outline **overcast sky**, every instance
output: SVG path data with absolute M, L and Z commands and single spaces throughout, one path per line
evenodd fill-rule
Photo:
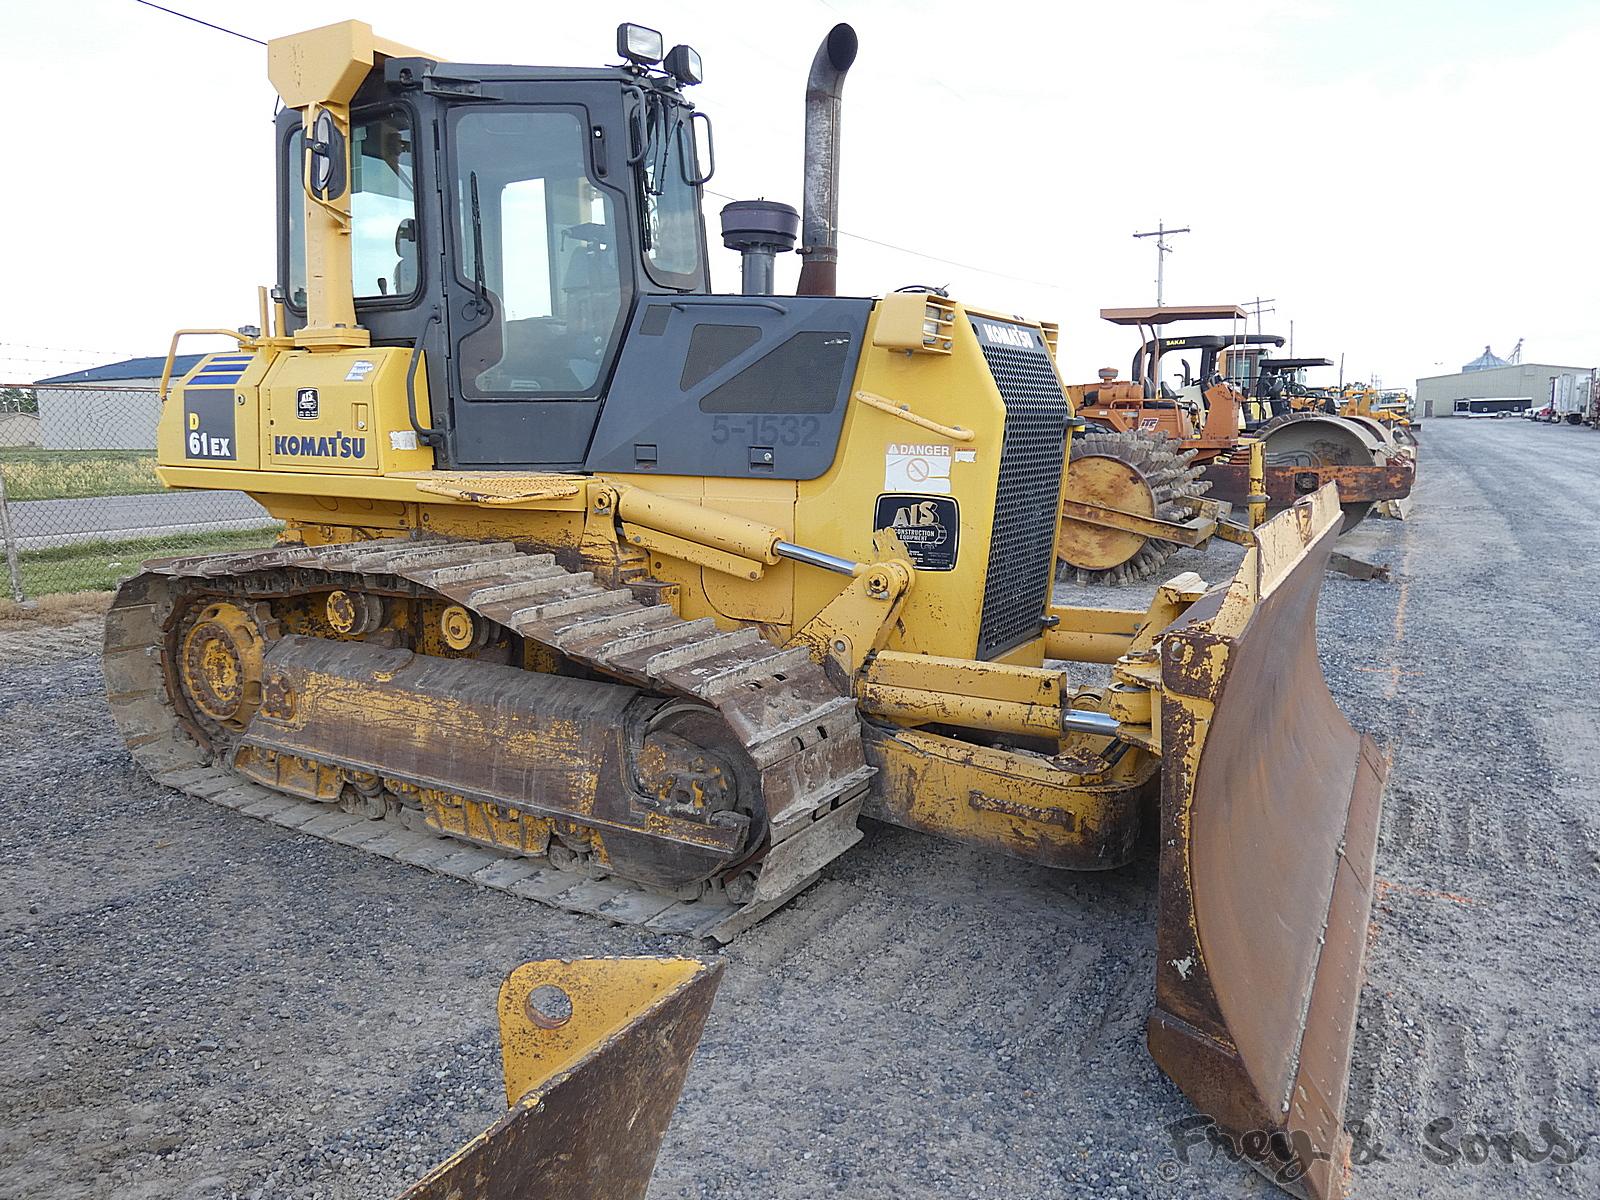
M 616 22 L 638 20 L 702 51 L 707 79 L 695 97 L 716 123 L 717 193 L 799 202 L 803 82 L 815 45 L 836 20 L 856 25 L 863 49 L 846 85 L 841 223 L 841 291 L 873 295 L 907 283 L 946 284 L 959 299 L 1061 323 L 1063 368 L 1070 380 L 1131 358 L 1131 335 L 1098 320 L 1100 307 L 1154 302 L 1155 250 L 1134 231 L 1189 224 L 1166 263 L 1168 304 L 1272 300 L 1267 330 L 1294 334 L 1297 354 L 1345 358 L 1346 376 L 1409 386 L 1417 376 L 1452 371 L 1490 344 L 1503 356 L 1521 336 L 1526 360 L 1584 366 L 1600 362 L 1600 305 L 1589 232 L 1599 193 L 1593 139 L 1600 5 L 1533 0 L 1245 0 L 1233 3 L 1035 4 L 932 0 L 792 0 L 768 3 L 486 3 L 172 0 L 171 6 L 262 39 L 354 16 L 383 35 L 455 61 L 596 65 L 613 59 Z M 263 48 L 125 0 L 7 3 L 0 18 L 0 97 L 8 114 L 0 281 L 0 378 L 28 380 L 135 354 L 163 353 L 172 328 L 254 322 L 254 288 L 272 273 L 271 93 Z M 737 256 L 713 250 L 716 286 L 737 286 Z M 791 255 L 778 279 L 790 288 L 799 265 Z

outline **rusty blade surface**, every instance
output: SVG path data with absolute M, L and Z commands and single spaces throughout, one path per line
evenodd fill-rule
M 1335 466 L 1302 466 L 1266 465 L 1264 479 L 1269 507 L 1274 510 L 1285 507 L 1331 482 L 1338 484 L 1341 499 L 1348 503 L 1403 498 L 1410 494 L 1415 478 L 1415 459 L 1396 455 L 1377 465 Z M 1212 483 L 1211 498 L 1243 506 L 1250 494 L 1248 461 L 1207 463 L 1201 477 Z
M 1313 1197 L 1340 1196 L 1346 1148 L 1342 1124 L 1371 895 L 1378 814 L 1386 764 L 1374 745 L 1351 727 L 1329 692 L 1316 653 L 1316 602 L 1339 519 L 1337 496 L 1325 489 L 1261 529 L 1257 547 L 1230 588 L 1210 594 L 1172 631 L 1164 648 L 1163 728 L 1166 751 L 1180 761 L 1164 777 L 1157 1003 L 1148 1031 L 1152 1055 L 1198 1106 L 1237 1136 L 1260 1130 L 1255 1144 L 1272 1148 L 1261 1169 Z
M 528 964 L 513 972 L 502 989 L 500 1004 L 507 1087 L 520 1093 L 505 1116 L 403 1193 L 401 1200 L 642 1200 L 720 979 L 722 963 L 625 959 Z M 552 1051 L 537 1046 L 538 1038 L 565 1038 L 567 1028 L 548 1029 L 542 1015 L 553 1010 L 537 996 L 551 988 L 553 980 L 570 1002 L 570 1021 L 577 1034 Z

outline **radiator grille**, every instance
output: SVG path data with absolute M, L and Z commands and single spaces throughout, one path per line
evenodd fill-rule
M 1057 505 L 1061 482 L 1068 403 L 1054 369 L 1035 330 L 1014 324 L 1009 329 L 1027 333 L 1033 350 L 997 344 L 980 329 L 979 343 L 1007 409 L 988 568 L 977 650 L 978 659 L 991 659 L 1038 635 L 1049 598 L 1054 569 Z M 984 318 L 983 327 L 999 324 Z

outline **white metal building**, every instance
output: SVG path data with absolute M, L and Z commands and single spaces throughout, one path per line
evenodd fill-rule
M 49 450 L 154 450 L 160 411 L 159 386 L 165 355 L 127 360 L 37 381 L 32 387 L 38 399 L 38 447 Z M 201 355 L 183 355 L 175 359 L 173 377 L 178 378 L 198 362 Z
M 1591 368 L 1533 363 L 1516 363 L 1422 378 L 1416 381 L 1415 402 L 1418 415 L 1425 420 L 1453 415 L 1458 400 L 1506 397 L 1524 397 L 1530 401 L 1530 408 L 1539 409 L 1552 402 L 1553 386 L 1564 386 L 1573 397 L 1579 394 L 1578 379 L 1588 380 Z M 1565 377 L 1565 385 L 1556 385 L 1555 381 Z

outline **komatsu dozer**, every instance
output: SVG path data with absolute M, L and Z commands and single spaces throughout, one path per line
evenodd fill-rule
M 1074 608 L 1052 602 L 1054 544 L 1072 410 L 1055 363 L 1054 327 L 921 290 L 862 299 L 835 295 L 839 102 L 856 35 L 836 26 L 818 50 L 808 82 L 804 212 L 756 201 L 724 211 L 724 239 L 746 250 L 743 293 L 712 294 L 700 199 L 712 165 L 710 121 L 686 96 L 702 71 L 697 53 L 636 25 L 620 29 L 617 65 L 583 69 L 445 63 L 349 21 L 269 43 L 269 72 L 283 104 L 276 126 L 279 279 L 255 326 L 163 388 L 158 463 L 169 486 L 243 489 L 286 525 L 273 548 L 153 561 L 120 588 L 107 622 L 105 666 L 112 709 L 136 760 L 160 782 L 282 826 L 559 907 L 665 932 L 728 940 L 805 888 L 876 818 L 1051 867 L 1100 871 L 1128 863 L 1146 829 L 1160 829 L 1162 890 L 1152 1050 L 1179 1087 L 1238 1133 L 1259 1129 L 1275 1168 L 1306 1171 L 1318 1196 L 1338 1190 L 1342 1103 L 1357 1002 L 1382 764 L 1336 709 L 1316 662 L 1314 602 L 1340 514 L 1333 488 L 1320 489 L 1256 532 L 1237 575 L 1216 589 L 1179 575 L 1142 610 Z M 770 294 L 771 259 L 801 235 L 799 295 Z

